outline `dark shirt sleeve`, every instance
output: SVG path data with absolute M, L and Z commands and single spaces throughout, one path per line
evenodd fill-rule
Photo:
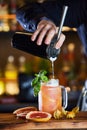
M 69 0 L 56 0 L 54 1 L 50 1 L 50 2 L 48 1 L 41 4 L 37 3 L 29 3 L 17 10 L 16 17 L 17 15 L 17 19 L 24 29 L 31 32 L 35 31 L 36 28 L 39 21 L 43 18 L 43 19 L 45 18 L 52 21 L 58 26 L 59 26 L 60 21 L 62 13 L 63 7 L 64 5 L 68 5 L 69 9 L 68 10 L 64 24 L 66 26 L 79 28 L 78 27 L 85 22 L 86 24 L 87 18 L 87 1 L 85 0 L 74 0 L 69 2 Z
M 58 23 L 60 15 L 61 15 L 61 7 L 58 7 L 59 9 L 57 9 L 57 6 L 56 2 L 44 2 L 43 4 L 35 3 L 29 3 L 26 5 L 18 9 L 16 14 L 18 22 L 21 24 L 24 29 L 31 32 L 32 30 L 32 32 L 35 31 L 36 28 L 38 23 L 41 19 L 45 19 L 52 20 L 55 24 Z M 59 14 L 58 12 L 58 17 L 56 22 L 57 11 L 58 10 Z
M 86 55 L 87 57 L 87 24 L 81 24 L 77 30 L 78 36 L 79 34 L 80 39 L 82 42 L 84 48 L 84 52 Z

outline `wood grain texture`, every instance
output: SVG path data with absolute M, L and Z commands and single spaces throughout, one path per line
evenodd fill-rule
M 10 129 L 15 130 L 30 130 L 35 129 L 39 130 L 40 128 L 40 130 L 47 129 L 45 130 L 50 129 L 60 129 L 58 130 L 65 129 L 87 129 L 87 112 L 79 112 L 74 119 L 62 119 L 58 120 L 52 119 L 47 122 L 43 123 L 34 122 L 29 120 L 19 118 L 15 117 L 12 113 L 2 114 L 0 114 L 0 130 L 12 130 Z

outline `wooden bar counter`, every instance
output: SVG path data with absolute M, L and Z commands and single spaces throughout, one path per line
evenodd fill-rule
M 33 130 L 31 129 L 36 130 L 34 129 L 40 130 L 38 129 L 42 130 L 45 129 L 43 130 L 47 129 L 45 130 L 50 129 L 60 129 L 58 130 L 65 129 L 76 129 L 74 130 L 79 129 L 87 129 L 87 112 L 79 112 L 74 119 L 60 119 L 58 120 L 52 119 L 47 122 L 43 123 L 34 122 L 29 120 L 19 118 L 15 117 L 16 116 L 11 113 L 4 113 L 6 114 L 1 113 L 0 116 L 0 130 Z

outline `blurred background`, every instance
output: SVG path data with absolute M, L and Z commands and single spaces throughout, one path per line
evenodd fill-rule
M 0 112 L 11 112 L 15 109 L 19 107 L 21 107 L 31 105 L 37 106 L 37 97 L 33 97 L 33 90 L 31 84 L 32 79 L 34 78 L 34 74 L 39 72 L 42 68 L 48 71 L 48 73 L 51 73 L 51 64 L 49 60 L 40 58 L 16 49 L 11 47 L 11 39 L 15 32 L 20 31 L 24 31 L 22 27 L 19 24 L 16 19 L 16 15 L 15 15 L 17 8 L 21 7 L 22 6 L 27 2 L 33 2 L 36 0 L 23 0 L 19 1 L 15 0 L 0 0 Z M 68 93 L 69 98 L 68 100 L 69 104 L 67 109 L 69 109 L 69 110 L 77 104 L 80 95 L 83 87 L 84 87 L 85 82 L 87 79 L 87 58 L 84 54 L 84 50 L 80 40 L 77 34 L 77 32 L 75 28 L 63 27 L 63 33 L 66 35 L 66 39 L 64 44 L 61 49 L 61 52 L 58 58 L 55 62 L 55 77 L 59 79 L 61 85 L 63 85 L 66 87 L 70 87 L 71 91 L 69 92 Z M 38 2 L 43 2 L 43 0 L 38 0 Z

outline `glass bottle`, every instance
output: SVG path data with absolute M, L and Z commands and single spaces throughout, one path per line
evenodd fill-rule
M 5 0 L 1 0 L 0 5 L 0 15 L 2 18 L 0 20 L 0 31 L 9 31 L 10 30 L 8 18 L 8 12 L 9 14 L 8 9 L 8 4 Z
M 17 95 L 19 93 L 18 82 L 17 80 L 18 72 L 16 65 L 14 63 L 14 57 L 13 56 L 9 56 L 7 60 L 7 64 L 6 65 L 4 75 L 5 73 L 6 85 L 5 83 L 6 90 L 6 94 L 13 95 Z

